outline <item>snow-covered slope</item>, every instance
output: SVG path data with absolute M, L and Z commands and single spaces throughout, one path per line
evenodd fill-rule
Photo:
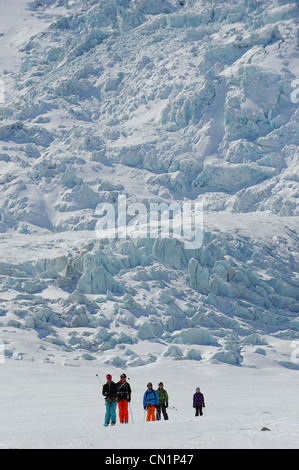
M 268 1 L 122 0 L 18 0 L 1 7 L 1 82 L 5 89 L 5 103 L 0 106 L 0 234 L 1 246 L 0 273 L 0 318 L 6 358 L 71 363 L 81 360 L 98 360 L 118 367 L 136 367 L 155 362 L 160 358 L 261 367 L 275 363 L 288 368 L 299 368 L 294 350 L 299 335 L 298 180 L 298 105 L 295 85 L 298 77 L 298 2 L 275 0 Z M 99 203 L 117 204 L 118 195 L 126 195 L 128 202 L 200 202 L 204 204 L 204 238 L 202 248 L 188 250 L 176 239 L 152 239 L 99 241 L 95 233 Z
M 65 367 L 58 365 L 11 361 L 10 367 L 1 369 L 0 400 L 0 449 L 104 449 L 100 457 L 105 459 L 105 454 L 114 453 L 118 458 L 124 455 L 123 449 L 136 457 L 141 456 L 137 449 L 152 449 L 149 453 L 158 454 L 157 449 L 189 449 L 191 455 L 203 449 L 298 449 L 298 372 L 275 368 L 259 370 L 222 365 L 207 366 L 196 362 L 192 367 L 192 374 L 186 364 L 158 362 L 129 372 L 132 395 L 129 424 L 106 428 L 102 426 L 105 410 L 100 384 L 95 375 L 99 372 L 103 381 L 106 372 L 93 363 L 80 367 Z M 162 379 L 170 398 L 168 411 L 169 422 L 144 423 L 142 400 L 147 381 L 151 380 L 156 386 Z M 192 407 L 192 395 L 199 384 L 205 396 L 206 403 L 205 416 L 195 418 Z M 202 460 L 202 453 L 198 452 L 191 463 L 198 466 Z M 119 376 L 119 370 L 112 368 L 108 369 L 116 381 Z M 265 427 L 270 430 L 262 432 Z

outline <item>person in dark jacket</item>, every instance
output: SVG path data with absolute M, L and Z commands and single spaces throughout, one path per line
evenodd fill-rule
M 152 383 L 148 383 L 146 392 L 145 393 L 143 399 L 143 404 L 144 410 L 147 410 L 147 421 L 156 421 L 155 411 L 159 404 L 159 399 L 157 393 L 153 388 Z
M 159 404 L 157 408 L 156 416 L 157 420 L 161 420 L 161 414 L 163 413 L 164 420 L 169 420 L 168 415 L 166 410 L 168 407 L 168 403 L 169 399 L 167 391 L 164 389 L 164 385 L 161 381 L 158 386 L 157 394 L 159 399 Z
M 106 410 L 105 418 L 105 422 L 104 426 L 109 426 L 109 425 L 111 421 L 111 425 L 116 425 L 116 410 L 117 404 L 116 400 L 117 396 L 117 389 L 116 385 L 112 380 L 112 376 L 109 374 L 106 376 L 107 382 L 103 387 L 103 389 L 102 393 L 105 398 Z
M 129 420 L 129 416 L 128 405 L 130 403 L 131 399 L 131 389 L 130 385 L 127 381 L 127 377 L 125 373 L 120 376 L 120 380 L 117 384 L 117 397 L 119 412 L 119 419 L 121 424 L 128 424 Z
M 204 396 L 201 392 L 199 386 L 197 389 L 196 387 L 196 392 L 193 396 L 193 409 L 194 407 L 196 411 L 196 415 L 194 416 L 201 416 L 203 415 L 202 408 L 203 408 L 205 407 L 205 403 Z

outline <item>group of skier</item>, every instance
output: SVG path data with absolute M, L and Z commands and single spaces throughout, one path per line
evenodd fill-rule
M 154 390 L 151 381 L 147 385 L 147 389 L 144 395 L 143 400 L 143 406 L 145 411 L 147 411 L 146 421 L 152 421 L 161 420 L 161 416 L 162 412 L 165 420 L 169 419 L 166 409 L 168 408 L 168 394 L 164 387 L 162 382 L 159 383 L 157 390 Z
M 104 426 L 114 426 L 116 423 L 116 410 L 118 404 L 119 420 L 121 424 L 129 424 L 129 408 L 131 400 L 131 388 L 129 382 L 128 384 L 126 374 L 122 374 L 120 377 L 120 381 L 116 383 L 112 381 L 112 377 L 109 373 L 106 377 L 107 382 L 103 385 L 103 389 L 102 393 L 105 398 L 106 412 Z M 143 406 L 146 416 L 146 421 L 160 421 L 163 414 L 164 420 L 168 420 L 169 419 L 167 411 L 169 399 L 167 391 L 165 390 L 162 382 L 159 383 L 157 391 L 153 388 L 153 384 L 149 382 L 143 397 Z M 205 406 L 204 396 L 201 392 L 198 387 L 193 397 L 193 407 L 195 410 L 195 416 L 203 416 L 203 411 L 202 410 Z
M 116 385 L 112 380 L 112 376 L 109 374 L 106 376 L 107 382 L 103 387 L 103 395 L 105 398 L 106 407 L 105 422 L 104 426 L 112 425 L 112 426 L 116 424 L 116 409 L 118 403 L 119 413 L 119 419 L 121 424 L 127 424 L 129 421 L 129 404 L 131 400 L 131 389 L 130 385 L 127 381 L 127 377 L 125 373 L 120 376 L 120 380 Z

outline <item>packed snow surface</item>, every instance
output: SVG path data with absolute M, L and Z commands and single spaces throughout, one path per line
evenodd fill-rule
M 97 373 L 103 381 L 107 372 L 112 373 L 114 379 L 119 381 L 119 370 L 111 368 L 99 370 L 97 366 L 68 367 L 34 362 L 20 363 L 16 361 L 1 367 L 0 404 L 1 429 L 0 434 L 0 448 L 39 449 L 115 449 L 145 449 L 257 449 L 298 449 L 299 428 L 298 399 L 298 373 L 285 370 L 270 369 L 241 369 L 225 365 L 203 366 L 198 363 L 161 363 L 127 371 L 132 390 L 132 399 L 130 411 L 130 424 L 120 425 L 118 419 L 115 427 L 103 428 L 105 410 L 100 381 L 95 377 Z M 156 387 L 162 379 L 170 398 L 168 412 L 169 420 L 150 423 L 144 422 L 143 395 L 150 379 Z M 195 418 L 192 406 L 196 386 L 200 386 L 206 402 L 205 416 Z M 261 431 L 264 426 L 271 431 Z

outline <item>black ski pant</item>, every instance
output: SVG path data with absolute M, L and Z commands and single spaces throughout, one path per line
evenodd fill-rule
M 159 420 L 161 420 L 161 415 L 163 412 L 163 416 L 165 420 L 167 420 L 169 419 L 168 416 L 166 409 L 166 407 L 165 403 L 160 403 L 157 407 L 156 415 L 156 419 Z
M 194 416 L 200 416 L 198 415 L 202 416 L 203 415 L 202 408 L 204 406 L 200 405 L 198 405 L 194 408 L 196 408 L 196 415 Z

